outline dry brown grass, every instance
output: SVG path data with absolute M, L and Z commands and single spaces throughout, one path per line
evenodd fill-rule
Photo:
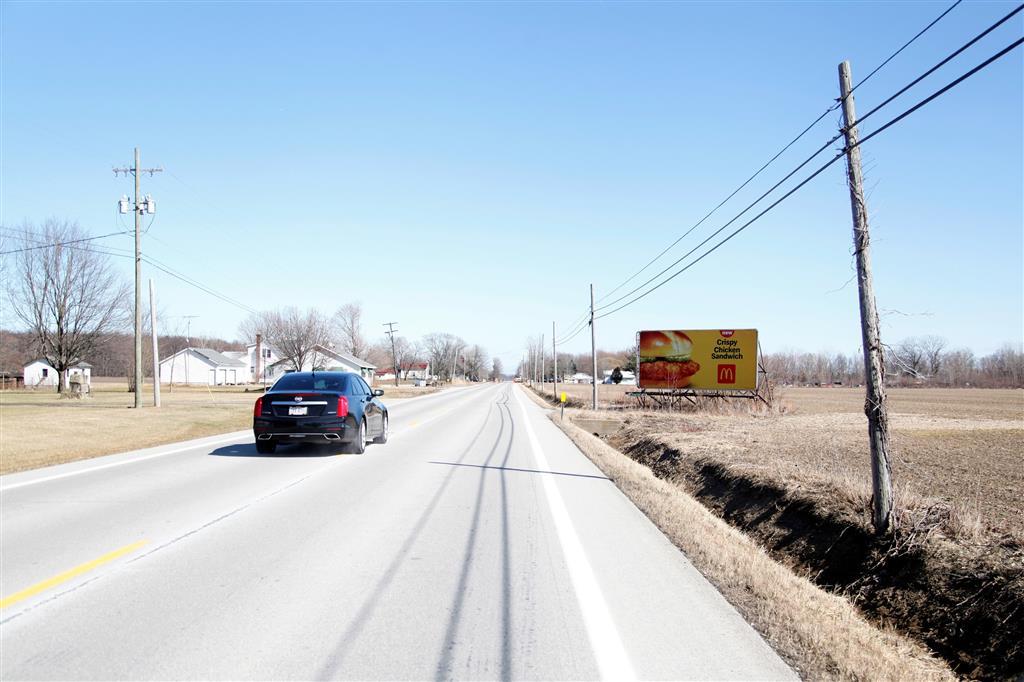
M 685 453 L 689 460 L 710 459 L 750 477 L 808 487 L 835 486 L 847 492 L 856 505 L 866 508 L 870 493 L 870 461 L 867 445 L 867 422 L 863 414 L 792 414 L 772 416 L 643 413 L 621 413 L 625 428 L 612 443 L 622 445 L 645 437 Z M 983 525 L 995 533 L 1008 535 L 1024 540 L 1024 514 L 1019 493 L 1024 487 L 1024 462 L 1020 453 L 1024 438 L 1024 424 L 1015 420 L 931 417 L 894 413 L 891 417 L 893 452 L 893 477 L 898 487 L 897 504 L 905 509 L 920 506 L 924 499 L 942 501 L 952 509 L 949 531 Z
M 1019 410 L 1022 391 L 908 389 L 891 392 L 892 460 L 899 526 L 893 535 L 879 538 L 870 531 L 870 462 L 861 392 L 841 389 L 787 389 L 782 410 L 723 412 L 570 411 L 571 418 L 650 470 L 660 479 L 695 497 L 712 512 L 752 537 L 776 558 L 819 585 L 853 600 L 874 623 L 896 627 L 939 653 L 962 675 L 988 677 L 1019 674 L 1024 648 L 1019 611 L 1024 605 L 1024 511 L 1019 492 L 1024 488 L 1024 421 Z
M 650 469 L 637 463 L 570 422 L 553 419 L 593 462 L 687 555 L 694 564 L 789 663 L 806 679 L 895 680 L 927 680 L 954 679 L 948 668 L 913 641 L 892 632 L 881 630 L 868 623 L 846 599 L 829 594 L 770 558 L 753 540 L 721 520 L 680 488 L 654 476 Z
M 133 395 L 125 390 L 125 383 L 102 383 L 94 387 L 91 397 L 79 399 L 59 397 L 55 392 L 33 390 L 0 392 L 0 474 L 8 473 L 188 439 L 245 429 L 251 426 L 252 407 L 258 393 L 245 394 L 241 387 L 202 389 L 177 387 L 162 391 L 162 408 L 152 407 L 151 387 L 146 387 L 144 407 L 139 410 L 132 409 Z
M 1024 391 L 987 389 L 890 389 L 889 393 L 893 448 L 893 472 L 904 508 L 919 506 L 925 498 L 942 501 L 952 509 L 948 525 L 963 530 L 984 527 L 1024 539 L 1024 515 L 1019 494 L 1024 487 Z M 749 400 L 733 401 L 734 409 L 677 413 L 636 411 L 601 413 L 601 418 L 631 419 L 632 428 L 623 441 L 645 436 L 686 452 L 688 457 L 706 457 L 772 480 L 793 480 L 811 485 L 837 482 L 857 500 L 869 499 L 870 462 L 867 450 L 867 421 L 863 414 L 863 388 L 786 388 L 777 391 L 777 409 L 766 413 Z M 624 395 L 637 388 L 599 384 L 601 400 L 611 404 L 631 400 Z M 578 401 L 572 404 L 589 406 L 590 385 L 559 386 Z M 551 384 L 544 393 L 551 395 Z

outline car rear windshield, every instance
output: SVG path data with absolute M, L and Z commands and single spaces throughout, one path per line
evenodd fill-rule
M 349 386 L 349 377 L 344 374 L 323 374 L 292 373 L 282 376 L 271 389 L 277 391 L 283 390 L 288 391 L 313 390 L 348 392 Z

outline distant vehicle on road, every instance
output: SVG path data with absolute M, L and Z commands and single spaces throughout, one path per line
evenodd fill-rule
M 383 390 L 370 388 L 358 374 L 345 372 L 292 372 L 281 377 L 254 405 L 253 429 L 258 453 L 272 454 L 279 444 L 307 442 L 344 445 L 348 452 L 359 454 L 364 452 L 368 440 L 380 444 L 387 443 L 389 424 L 387 407 L 377 398 L 383 395 Z

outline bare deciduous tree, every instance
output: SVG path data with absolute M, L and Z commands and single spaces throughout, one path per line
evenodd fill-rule
M 464 351 L 462 359 L 462 365 L 466 378 L 472 381 L 481 381 L 488 371 L 487 366 L 488 357 L 486 352 L 480 345 L 474 345 Z
M 64 392 L 67 370 L 88 358 L 97 348 L 107 333 L 123 327 L 126 321 L 122 313 L 121 301 L 128 296 L 128 284 L 116 275 L 111 266 L 109 256 L 91 248 L 83 240 L 87 235 L 76 223 L 49 218 L 39 229 L 29 225 L 23 226 L 25 250 L 11 255 L 11 270 L 7 288 L 11 309 L 32 333 L 34 349 L 58 372 L 58 391 Z M 41 244 L 53 245 L 43 248 L 31 248 Z
M 503 363 L 499 358 L 495 357 L 492 361 L 492 366 L 489 378 L 494 381 L 499 381 L 502 379 L 503 369 Z
M 333 336 L 337 339 L 337 347 L 358 358 L 363 358 L 367 353 L 369 348 L 362 331 L 362 318 L 363 312 L 360 304 L 356 302 L 346 304 L 338 308 L 331 320 Z
M 240 326 L 240 331 L 244 333 L 262 333 L 267 342 L 275 349 L 280 357 L 291 365 L 294 370 L 301 371 L 303 367 L 312 357 L 316 346 L 329 344 L 329 324 L 325 316 L 314 307 L 301 311 L 295 307 L 287 307 L 274 311 L 265 311 L 253 315 Z
M 463 340 L 451 334 L 445 333 L 434 333 L 426 335 L 423 339 L 423 349 L 431 365 L 432 372 L 444 381 L 450 381 L 453 377 L 453 368 L 465 345 Z

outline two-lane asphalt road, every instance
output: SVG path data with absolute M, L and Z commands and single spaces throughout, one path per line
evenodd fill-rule
M 207 439 L 0 478 L 0 679 L 630 679 L 791 679 L 796 676 L 648 520 L 594 467 L 517 386 L 490 384 L 392 404 L 392 442 L 368 448 L 365 455 L 341 455 L 315 448 L 283 447 L 274 456 L 257 456 L 250 433 Z

